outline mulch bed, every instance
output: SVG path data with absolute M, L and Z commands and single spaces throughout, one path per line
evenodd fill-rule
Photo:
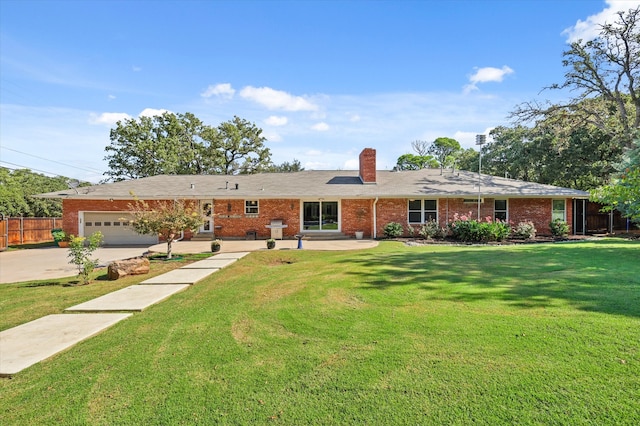
M 537 236 L 532 239 L 523 239 L 509 238 L 499 242 L 463 242 L 448 238 L 443 239 L 445 240 L 437 239 L 407 238 L 397 238 L 396 241 L 400 241 L 410 246 L 435 245 L 511 245 L 526 244 L 547 243 L 560 242 L 579 241 L 592 240 L 611 235 L 573 235 L 563 238 L 556 238 L 552 236 Z M 619 234 L 614 237 L 622 237 L 626 239 L 640 239 L 640 235 L 636 234 L 627 234 L 621 235 Z

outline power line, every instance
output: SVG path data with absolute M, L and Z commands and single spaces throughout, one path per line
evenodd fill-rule
M 90 172 L 99 173 L 103 173 L 99 170 L 95 169 L 89 169 L 76 166 L 68 164 L 54 160 L 49 159 L 35 155 L 27 153 L 21 151 L 6 147 L 0 146 L 0 149 L 3 149 L 11 151 L 36 158 L 47 161 L 73 168 Z
M 26 166 L 13 163 L 2 160 L 0 160 L 1 165 L 2 164 L 7 164 L 18 167 L 22 169 L 27 169 L 29 170 L 47 174 L 59 177 L 70 178 L 69 176 L 63 176 L 57 173 L 42 170 L 33 168 Z M 11 168 L 9 169 L 16 170 L 20 170 Z M 83 181 L 79 179 L 75 179 L 81 181 Z

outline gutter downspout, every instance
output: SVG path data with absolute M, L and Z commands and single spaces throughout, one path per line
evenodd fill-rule
M 377 237 L 377 212 L 376 207 L 379 197 L 376 197 L 373 204 L 373 234 L 372 232 L 373 239 L 376 239 Z

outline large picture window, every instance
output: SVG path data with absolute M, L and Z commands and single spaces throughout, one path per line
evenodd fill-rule
M 412 224 L 425 223 L 431 220 L 437 220 L 437 200 L 423 199 L 418 199 L 414 200 L 409 200 L 408 205 L 408 222 Z
M 552 200 L 552 220 L 555 220 L 560 219 L 558 220 L 566 221 L 566 205 L 565 200 L 561 199 L 562 200 Z

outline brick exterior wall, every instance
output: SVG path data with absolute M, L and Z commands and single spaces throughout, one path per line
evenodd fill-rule
M 301 207 L 300 200 L 294 199 L 269 199 L 265 200 L 258 200 L 258 214 L 245 214 L 245 200 L 214 200 L 214 216 L 215 236 L 221 238 L 245 238 L 248 231 L 255 231 L 258 239 L 271 238 L 271 229 L 266 227 L 273 220 L 282 220 L 287 227 L 282 229 L 284 238 L 292 238 L 300 232 L 300 211 Z
M 552 214 L 552 199 L 509 199 L 509 219 L 515 224 L 521 221 L 530 220 L 534 223 L 538 234 L 543 235 L 551 235 L 549 224 Z M 571 230 L 573 229 L 573 203 L 571 198 L 565 199 L 565 208 L 566 220 Z
M 364 183 L 376 183 L 376 150 L 372 148 L 366 148 L 359 154 L 359 175 L 361 179 Z
M 552 208 L 552 200 L 548 198 L 543 199 L 519 198 L 508 199 L 508 220 L 515 225 L 520 222 L 529 220 L 533 222 L 539 235 L 551 235 L 549 224 L 551 220 Z M 396 222 L 401 224 L 406 230 L 408 226 L 408 199 L 385 199 L 379 201 L 377 205 L 377 233 L 381 238 L 384 234 L 383 227 L 390 222 Z M 441 226 L 445 226 L 454 219 L 455 214 L 468 216 L 475 220 L 478 214 L 477 203 L 464 203 L 462 198 L 457 199 L 438 199 L 438 221 Z M 480 206 L 480 219 L 485 222 L 487 216 L 494 218 L 494 198 L 484 198 Z M 565 199 L 566 220 L 572 230 L 573 208 L 572 198 Z M 419 228 L 419 224 L 413 224 L 415 231 Z M 410 234 L 406 232 L 405 236 Z
M 377 221 L 376 225 L 377 229 L 377 237 L 384 237 L 383 227 L 390 222 L 396 222 L 401 224 L 406 229 L 408 222 L 408 201 L 405 199 L 380 199 L 376 205 L 377 215 Z
M 341 209 L 342 231 L 345 235 L 354 236 L 356 231 L 362 231 L 365 238 L 372 238 L 373 220 L 373 210 L 372 208 L 373 200 L 351 199 L 343 199 L 341 202 Z
M 259 200 L 258 214 L 245 214 L 245 200 L 228 200 L 215 200 L 213 210 L 214 216 L 215 236 L 221 238 L 245 238 L 248 231 L 256 231 L 256 238 L 263 239 L 271 237 L 271 230 L 265 227 L 273 220 L 282 220 L 287 226 L 283 231 L 283 238 L 292 238 L 300 232 L 302 202 L 297 199 L 269 199 Z M 540 235 L 550 235 L 549 225 L 552 211 L 552 199 L 513 198 L 508 201 L 509 220 L 514 224 L 531 219 Z M 341 199 L 340 204 L 341 230 L 345 235 L 353 237 L 356 231 L 363 231 L 366 238 L 373 238 L 373 211 L 374 199 Z M 63 215 L 62 228 L 68 233 L 79 234 L 78 211 L 108 212 L 129 210 L 128 205 L 133 201 L 119 200 L 63 200 Z M 403 198 L 396 199 L 380 199 L 376 204 L 377 216 L 376 226 L 377 236 L 383 237 L 383 226 L 390 222 L 398 222 L 406 229 L 408 225 L 408 200 Z M 442 227 L 453 220 L 455 213 L 477 218 L 477 203 L 465 203 L 461 199 L 438 199 L 438 221 Z M 494 216 L 494 198 L 484 198 L 481 208 L 481 219 Z M 571 199 L 565 199 L 567 221 L 572 228 L 573 204 Z M 192 236 L 190 232 L 185 232 L 185 240 L 189 240 Z

